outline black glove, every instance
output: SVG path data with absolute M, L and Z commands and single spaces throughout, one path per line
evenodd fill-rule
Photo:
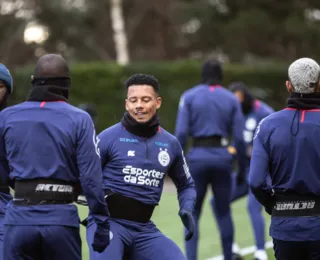
M 183 209 L 179 211 L 179 215 L 183 223 L 183 224 L 188 231 L 188 233 L 185 237 L 186 242 L 187 241 L 191 239 L 194 233 L 195 227 L 194 219 L 191 211 L 185 210 Z
M 265 212 L 270 215 L 272 215 L 272 207 L 265 207 Z
M 245 180 L 246 176 L 245 171 L 239 171 L 237 174 L 236 181 L 237 179 L 237 185 L 241 185 L 241 184 L 245 183 L 246 179 Z
M 96 231 L 94 235 L 94 240 L 92 244 L 92 246 L 93 250 L 98 252 L 101 253 L 104 251 L 109 244 L 110 242 L 110 236 L 109 225 L 107 225 L 107 229 L 105 226 L 102 227 L 98 225 Z

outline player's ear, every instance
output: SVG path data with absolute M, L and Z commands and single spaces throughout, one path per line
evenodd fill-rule
M 317 91 L 315 92 L 320 92 L 320 79 L 318 82 Z
M 125 108 L 128 112 L 128 99 L 125 99 Z
M 162 99 L 162 98 L 158 96 L 156 100 L 157 106 L 156 104 L 156 109 L 159 109 L 161 107 Z
M 286 81 L 286 86 L 289 93 L 293 92 L 293 88 L 290 81 Z

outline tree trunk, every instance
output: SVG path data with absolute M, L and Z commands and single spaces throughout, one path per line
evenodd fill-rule
M 117 59 L 117 62 L 122 65 L 127 65 L 129 62 L 129 55 L 127 43 L 127 36 L 125 30 L 123 14 L 122 9 L 122 0 L 111 0 L 111 12 L 112 26 L 114 34 L 114 40 Z

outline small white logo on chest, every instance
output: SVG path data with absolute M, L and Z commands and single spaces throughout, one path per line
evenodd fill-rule
M 135 156 L 135 151 L 131 150 L 129 150 L 127 154 L 127 156 Z
M 167 149 L 163 150 L 162 149 L 161 147 L 160 150 L 160 151 L 158 155 L 158 160 L 161 165 L 165 167 L 169 165 L 170 161 L 170 157 L 167 151 Z

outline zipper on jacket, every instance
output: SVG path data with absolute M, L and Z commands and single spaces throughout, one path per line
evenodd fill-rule
M 146 149 L 146 158 L 148 161 L 148 146 L 147 139 L 145 139 Z

